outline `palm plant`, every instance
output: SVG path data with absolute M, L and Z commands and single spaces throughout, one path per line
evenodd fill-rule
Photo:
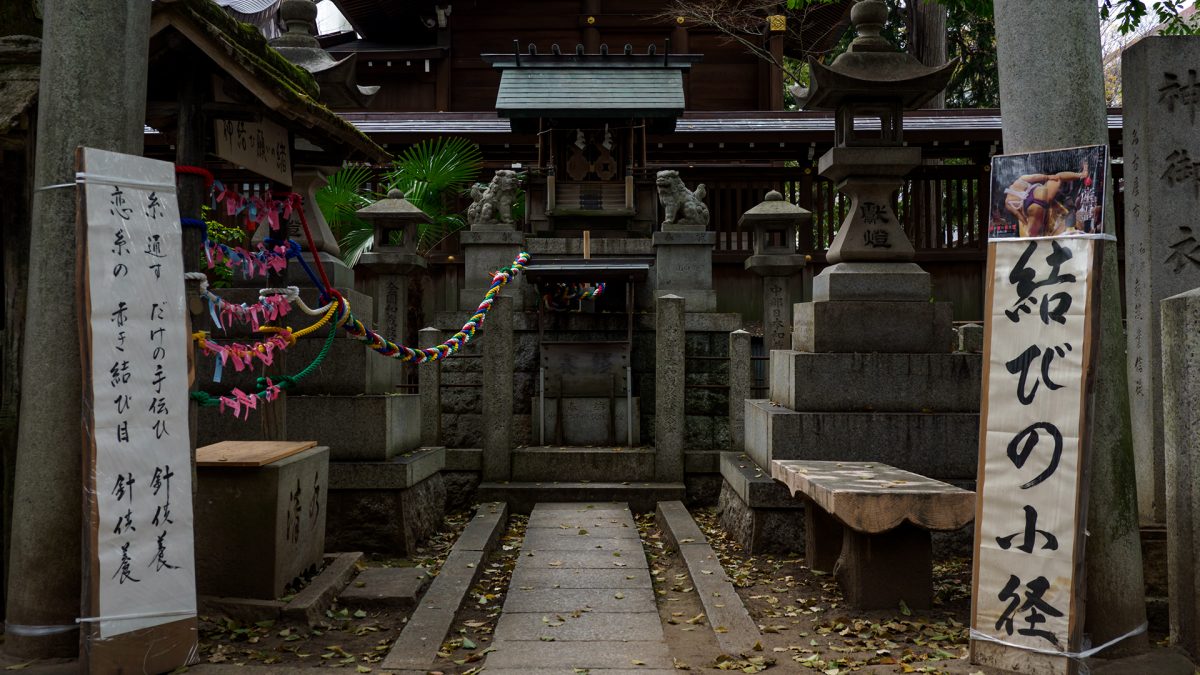
M 374 245 L 374 232 L 370 225 L 355 216 L 354 212 L 380 198 L 393 188 L 401 189 L 407 200 L 427 214 L 433 222 L 419 226 L 417 234 L 417 252 L 425 252 L 449 234 L 465 226 L 465 220 L 457 208 L 459 199 L 477 179 L 482 165 L 482 156 L 478 145 L 464 138 L 451 137 L 426 140 L 407 148 L 395 161 L 391 169 L 382 174 L 379 194 L 371 193 L 366 186 L 373 176 L 367 167 L 345 167 L 329 178 L 329 183 L 318 195 L 318 204 L 339 240 L 344 261 L 351 266 Z

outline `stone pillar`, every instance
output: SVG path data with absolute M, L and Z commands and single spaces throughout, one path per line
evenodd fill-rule
M 1126 295 L 1128 342 L 1128 372 L 1133 444 L 1138 480 L 1139 513 L 1143 522 L 1163 523 L 1165 517 L 1163 419 L 1159 309 L 1161 299 L 1200 286 L 1200 255 L 1193 251 L 1200 245 L 1200 228 L 1193 223 L 1195 214 L 1200 212 L 1200 197 L 1195 180 L 1187 180 L 1177 169 L 1192 166 L 1184 157 L 1200 158 L 1200 141 L 1195 132 L 1200 103 L 1182 93 L 1189 87 L 1189 74 L 1200 60 L 1200 37 L 1155 37 L 1139 40 L 1122 55 L 1122 76 L 1125 104 L 1125 209 Z
M 15 476 L 4 652 L 19 658 L 75 657 L 78 653 L 81 586 L 81 403 L 83 377 L 79 349 L 76 264 L 76 189 L 62 188 L 34 192 L 29 262 L 28 302 L 21 371 L 30 382 L 20 400 L 19 435 Z M 139 0 L 45 0 L 34 188 L 74 182 L 76 148 L 81 145 L 139 155 L 143 149 L 150 3 Z
M 730 333 L 729 342 L 729 409 L 732 449 L 740 451 L 744 449 L 745 407 L 745 400 L 750 398 L 752 381 L 751 336 L 747 331 L 739 329 Z
M 712 250 L 716 240 L 716 233 L 704 231 L 662 231 L 653 233 L 652 242 L 656 257 L 655 268 L 655 296 L 660 298 L 671 294 L 685 299 L 687 312 L 712 312 L 716 310 L 716 295 L 712 287 Z
M 1169 477 L 1165 486 L 1166 521 L 1168 536 L 1169 611 L 1171 640 L 1188 652 L 1192 659 L 1200 659 L 1200 568 L 1195 557 L 1200 541 L 1200 289 L 1163 299 L 1161 312 L 1162 380 L 1167 384 L 1162 388 L 1163 430 L 1165 445 L 1165 475 Z
M 1094 3 L 1078 0 L 995 0 L 995 10 L 1004 148 L 1008 154 L 1107 143 L 1108 133 L 1100 52 L 1099 14 Z M 1092 417 L 1087 546 L 1085 555 L 1087 587 L 1085 629 L 1094 644 L 1101 644 L 1132 629 L 1145 620 L 1144 588 L 1129 412 L 1124 331 L 1122 325 L 1116 246 L 1104 243 L 1102 255 L 1101 321 Z M 1132 648 L 1146 644 L 1145 633 L 1118 646 Z M 1111 231 L 1113 221 L 1111 209 L 1105 209 L 1105 231 Z
M 1186 650 L 1193 659 L 1200 658 L 1200 566 L 1196 565 L 1196 546 L 1200 546 L 1200 288 L 1163 300 L 1162 324 L 1163 336 L 1163 432 L 1165 444 L 1166 495 L 1166 576 L 1169 586 L 1171 630 L 1171 641 Z
M 482 387 L 483 407 L 482 431 L 483 437 L 482 480 L 486 482 L 508 481 L 511 476 L 512 433 L 514 404 L 513 389 L 514 372 L 513 349 L 513 299 L 506 295 L 497 295 L 485 321 L 481 337 L 483 341 Z
M 441 430 L 441 399 L 440 395 L 441 377 L 441 363 L 437 362 L 418 365 L 418 390 L 420 398 L 421 422 L 421 445 L 426 446 L 440 446 Z M 418 331 L 418 348 L 430 347 L 442 342 L 441 333 L 437 328 L 427 327 Z
M 685 417 L 684 405 L 685 389 L 685 324 L 684 317 L 685 299 L 675 295 L 665 295 L 656 300 L 655 375 L 655 476 L 657 481 L 682 482 L 684 473 L 683 441 Z
M 364 279 L 362 286 L 373 300 L 373 313 L 376 330 L 389 339 L 399 344 L 407 344 L 407 323 L 409 280 L 414 271 L 426 269 L 426 261 L 420 256 L 410 253 L 388 250 L 378 247 L 375 251 L 364 253 L 355 269 Z M 388 358 L 384 363 L 374 366 L 368 384 L 368 393 L 395 393 L 397 384 L 405 384 L 407 364 Z M 378 390 L 371 387 L 383 387 Z

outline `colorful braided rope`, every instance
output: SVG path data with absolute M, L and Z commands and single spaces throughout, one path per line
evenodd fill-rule
M 493 276 L 491 284 L 482 301 L 476 310 L 459 331 L 441 344 L 431 347 L 416 349 L 397 344 L 368 328 L 351 315 L 345 323 L 345 331 L 380 354 L 408 363 L 420 364 L 440 361 L 457 352 L 474 337 L 479 327 L 483 324 L 496 296 L 503 287 L 524 270 L 530 259 L 528 252 L 521 252 L 509 267 L 496 272 Z

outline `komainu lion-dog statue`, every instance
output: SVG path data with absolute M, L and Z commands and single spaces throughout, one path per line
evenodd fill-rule
M 657 173 L 656 182 L 659 200 L 664 210 L 664 219 L 662 225 L 685 225 L 698 226 L 702 229 L 707 228 L 710 217 L 708 208 L 703 201 L 706 196 L 705 184 L 699 184 L 694 191 L 688 189 L 681 180 L 677 171 L 671 170 L 664 170 Z
M 491 182 L 486 186 L 480 183 L 473 185 L 470 193 L 473 201 L 467 211 L 467 221 L 469 225 L 482 224 L 513 224 L 512 207 L 515 201 L 518 184 L 516 171 L 504 169 L 496 172 Z

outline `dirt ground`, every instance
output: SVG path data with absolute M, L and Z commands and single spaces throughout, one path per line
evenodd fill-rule
M 732 655 L 722 654 L 680 557 L 668 550 L 651 514 L 637 518 L 653 581 L 665 633 L 677 670 L 690 672 L 799 673 L 938 673 L 966 675 L 986 672 L 967 663 L 967 626 L 970 608 L 970 568 L 968 559 L 939 560 L 934 564 L 935 598 L 932 610 L 856 611 L 845 606 L 834 578 L 808 569 L 800 557 L 746 554 L 719 526 L 714 508 L 691 510 L 725 568 L 747 609 L 763 631 L 762 651 Z M 318 627 L 275 621 L 244 626 L 226 619 L 201 619 L 201 663 L 293 668 L 341 668 L 360 673 L 385 673 L 379 666 L 408 618 L 408 612 L 382 612 L 335 606 Z M 431 672 L 446 675 L 473 675 L 480 672 L 523 540 L 527 517 L 512 516 L 499 545 L 486 562 L 479 581 L 469 592 Z M 366 566 L 423 566 L 436 572 L 467 521 L 468 512 L 447 516 L 443 529 L 418 555 L 407 559 L 370 558 Z

